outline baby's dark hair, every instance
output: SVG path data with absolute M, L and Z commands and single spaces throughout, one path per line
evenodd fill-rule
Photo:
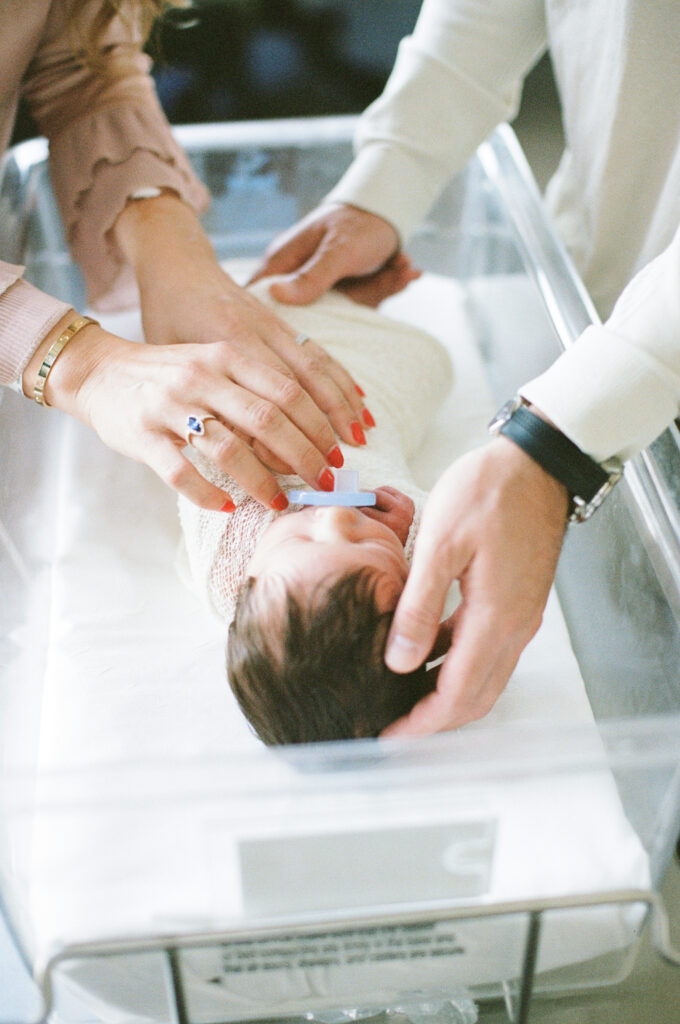
M 234 618 L 230 626 L 227 649 L 228 680 L 241 708 L 256 733 L 269 746 L 377 736 L 383 728 L 407 712 L 433 687 L 436 673 L 427 673 L 424 665 L 409 674 L 394 674 L 384 663 L 383 655 L 393 612 L 380 612 L 376 604 L 374 575 L 364 568 L 329 584 L 323 580 L 304 604 L 287 590 L 270 615 L 262 615 L 263 600 L 254 596 L 255 578 L 246 579 L 238 595 Z

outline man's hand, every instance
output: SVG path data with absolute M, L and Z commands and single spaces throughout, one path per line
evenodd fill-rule
M 262 263 L 253 276 L 252 281 L 271 276 L 280 277 L 270 288 L 273 297 L 280 302 L 298 305 L 308 304 L 338 284 L 352 299 L 375 307 L 384 299 L 400 290 L 420 275 L 405 255 L 398 250 L 399 239 L 396 230 L 381 217 L 349 205 L 334 204 L 320 207 L 280 236 L 269 247 Z
M 439 672 L 436 690 L 421 700 L 407 716 L 389 726 L 383 735 L 396 736 L 427 734 L 453 728 L 486 715 L 502 692 L 522 652 L 539 627 L 556 568 L 565 530 L 568 501 L 567 490 L 513 443 L 501 436 L 453 463 L 436 484 L 425 507 L 416 544 L 412 568 L 398 605 L 387 644 L 386 663 L 395 672 L 410 672 L 428 658 L 440 633 L 440 620 L 451 582 L 459 580 L 462 601 L 449 621 L 453 641 Z

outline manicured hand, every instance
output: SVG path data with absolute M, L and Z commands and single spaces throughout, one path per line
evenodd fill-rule
M 163 196 L 130 204 L 116 221 L 116 239 L 136 274 L 140 290 L 144 331 L 147 342 L 158 346 L 185 343 L 218 346 L 220 353 L 214 356 L 213 366 L 220 364 L 226 379 L 249 391 L 257 401 L 252 409 L 259 429 L 248 428 L 258 454 L 275 453 L 273 469 L 296 472 L 309 482 L 309 467 L 305 467 L 299 439 L 292 445 L 291 423 L 323 460 L 335 443 L 334 431 L 349 444 L 361 443 L 356 427 L 363 422 L 363 402 L 354 381 L 342 366 L 311 339 L 303 345 L 296 343 L 294 330 L 226 274 L 217 263 L 210 244 L 193 212 L 174 196 Z M 200 407 L 213 413 L 211 393 L 205 393 Z M 288 421 L 280 434 L 282 417 Z
M 444 628 L 451 629 L 451 645 L 439 671 L 436 690 L 421 700 L 407 716 L 390 726 L 383 735 L 396 736 L 427 734 L 454 728 L 487 714 L 503 690 L 523 650 L 540 625 L 554 575 L 564 534 L 568 499 L 566 489 L 509 440 L 501 437 L 455 461 L 445 472 L 429 495 L 418 534 L 411 570 L 395 614 L 386 651 L 386 664 L 397 673 L 411 671 L 427 659 L 442 631 L 439 623 L 452 581 L 459 580 L 462 601 Z
M 375 307 L 384 299 L 398 291 L 419 275 L 406 256 L 398 251 L 399 240 L 396 230 L 381 217 L 349 205 L 333 204 L 318 208 L 289 230 L 273 240 L 252 280 L 274 275 L 280 279 L 271 285 L 271 295 L 280 302 L 303 305 L 311 302 L 338 284 L 352 299 Z
M 277 481 L 259 456 L 265 453 L 282 463 L 290 460 L 311 487 L 332 489 L 333 479 L 328 464 L 340 465 L 342 458 L 331 427 L 299 384 L 242 354 L 235 358 L 229 345 L 211 344 L 140 345 L 110 334 L 97 325 L 88 325 L 73 338 L 56 361 L 45 384 L 46 402 L 76 417 L 94 429 L 109 447 L 151 467 L 169 485 L 203 508 L 230 510 L 229 495 L 204 479 L 185 456 L 187 415 L 207 416 L 204 436 L 193 437 L 191 444 L 265 506 L 280 510 L 288 505 Z M 68 317 L 47 338 L 24 373 L 24 391 L 29 396 L 41 359 L 50 341 L 66 324 Z M 327 449 L 322 453 L 295 423 L 310 421 Z M 267 393 L 278 395 L 278 405 L 264 398 Z

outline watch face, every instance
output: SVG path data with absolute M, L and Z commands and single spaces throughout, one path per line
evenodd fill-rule
M 522 403 L 521 397 L 516 396 L 504 403 L 492 419 L 488 425 L 489 432 L 494 433 L 498 433 L 503 426 L 510 420 Z

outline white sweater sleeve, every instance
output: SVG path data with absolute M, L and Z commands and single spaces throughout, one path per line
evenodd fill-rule
M 355 139 L 355 161 L 326 200 L 348 203 L 382 216 L 395 226 L 403 240 L 435 200 L 451 175 L 462 168 L 494 127 L 517 113 L 523 77 L 546 48 L 544 5 L 538 0 L 425 0 L 413 34 L 402 41 L 394 68 L 382 95 L 362 114 Z
M 593 458 L 600 460 L 616 455 L 623 459 L 629 458 L 653 441 L 678 414 L 680 407 L 680 233 L 678 229 L 669 247 L 634 277 L 624 290 L 605 325 L 591 327 L 543 374 L 522 388 L 521 393 L 549 416 L 558 427 Z

